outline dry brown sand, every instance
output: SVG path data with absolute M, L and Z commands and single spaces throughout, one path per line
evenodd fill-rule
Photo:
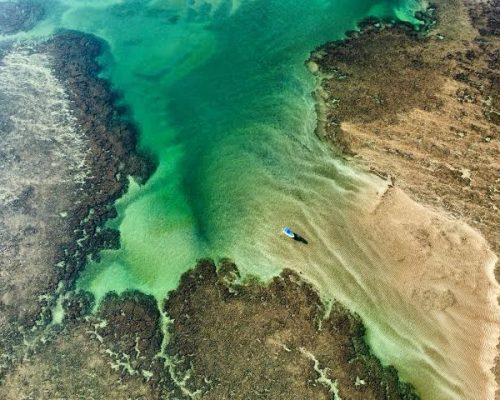
M 455 376 L 457 391 L 448 398 L 479 399 L 493 399 L 495 384 L 491 369 L 494 365 L 495 351 L 500 325 L 500 314 L 497 302 L 500 291 L 493 272 L 497 259 L 482 236 L 465 223 L 452 219 L 438 210 L 433 210 L 415 202 L 399 188 L 389 188 L 372 210 L 359 216 L 361 233 L 385 264 L 387 284 L 396 288 L 403 302 L 412 305 L 422 320 L 435 321 L 440 331 L 428 336 L 428 340 L 420 348 L 422 358 L 431 360 L 437 356 L 436 349 L 449 349 L 440 355 L 456 372 Z M 438 398 L 430 385 L 426 384 L 426 380 L 435 379 L 442 372 L 437 364 L 435 371 L 424 371 L 419 377 L 410 365 L 404 369 L 405 376 L 412 376 L 423 398 Z M 413 334 L 420 335 L 418 323 Z

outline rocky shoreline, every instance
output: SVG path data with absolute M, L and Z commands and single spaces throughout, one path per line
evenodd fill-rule
M 59 245 L 56 264 L 60 265 L 58 272 L 58 282 L 64 282 L 66 291 L 72 289 L 80 271 L 84 266 L 88 257 L 98 260 L 101 249 L 119 248 L 119 231 L 104 227 L 105 222 L 117 216 L 113 203 L 127 191 L 129 177 L 133 177 L 140 183 L 144 183 L 154 170 L 155 166 L 151 158 L 137 150 L 138 131 L 128 119 L 130 113 L 126 108 L 118 107 L 119 95 L 113 91 L 109 82 L 99 77 L 101 69 L 96 59 L 105 51 L 105 43 L 95 37 L 78 32 L 67 31 L 57 34 L 39 47 L 39 51 L 50 54 L 54 61 L 53 70 L 58 80 L 64 84 L 80 134 L 88 140 L 90 151 L 86 154 L 85 165 L 90 172 L 78 192 L 73 209 L 67 212 L 66 220 L 72 235 L 68 242 Z
M 9 321 L 1 330 L 2 353 L 0 371 L 6 371 L 15 360 L 20 358 L 26 349 L 22 343 L 28 340 L 34 345 L 43 337 L 45 327 L 52 319 L 52 310 L 58 297 L 73 288 L 75 281 L 89 256 L 97 260 L 100 249 L 119 247 L 119 232 L 103 226 L 106 221 L 117 215 L 113 203 L 127 190 L 129 175 L 143 184 L 156 167 L 150 157 L 137 150 L 137 130 L 129 119 L 129 110 L 117 106 L 119 95 L 113 91 L 109 82 L 98 77 L 100 69 L 96 58 L 106 50 L 103 42 L 92 36 L 76 32 L 60 32 L 44 42 L 33 46 L 16 45 L 6 49 L 4 56 L 29 57 L 35 62 L 43 62 L 44 73 L 52 75 L 53 85 L 61 85 L 65 93 L 49 112 L 61 112 L 68 106 L 65 116 L 53 121 L 54 127 L 45 127 L 55 136 L 32 139 L 27 132 L 16 134 L 16 126 L 9 121 L 13 112 L 7 108 L 4 129 L 10 139 L 0 157 L 0 166 L 8 171 L 6 186 L 6 209 L 0 208 L 0 221 L 5 228 L 0 238 L 1 249 L 5 257 L 2 262 L 3 273 L 0 277 L 0 285 L 5 293 L 0 300 L 3 318 Z M 72 302 L 73 309 L 65 302 L 69 313 L 83 314 L 91 308 L 92 298 Z M 37 273 L 32 274 L 31 255 L 44 265 Z M 31 230 L 20 236 L 16 232 L 20 223 L 32 226 Z M 29 159 L 30 151 L 36 151 L 41 160 L 34 162 Z M 79 144 L 65 137 L 71 132 Z M 14 73 L 10 66 L 6 66 L 4 74 Z M 42 170 L 37 180 L 37 164 Z M 33 86 L 32 96 L 36 96 L 37 87 Z M 32 79 L 28 74 L 19 79 Z M 25 74 L 39 73 L 28 70 Z M 48 104 L 54 99 L 47 98 Z M 16 267 L 21 262 L 22 268 Z
M 364 399 L 419 399 L 411 385 L 401 382 L 394 367 L 385 367 L 373 356 L 364 339 L 365 330 L 359 318 L 337 302 L 325 307 L 316 291 L 294 272 L 287 270 L 267 284 L 252 280 L 241 282 L 237 267 L 230 260 L 222 260 L 218 267 L 212 260 L 201 260 L 194 269 L 184 274 L 178 288 L 166 296 L 163 311 L 172 319 L 168 326 L 168 344 L 162 352 L 163 334 L 160 315 L 156 302 L 152 297 L 133 291 L 118 295 L 111 293 L 105 298 L 96 314 L 68 317 L 62 330 L 32 357 L 31 362 L 19 364 L 8 376 L 0 392 L 6 399 L 23 398 L 29 390 L 42 399 L 48 392 L 51 398 L 78 398 L 91 394 L 99 398 L 120 399 L 124 390 L 132 390 L 137 399 L 192 398 L 215 399 L 227 398 L 236 399 L 262 398 L 273 399 L 331 399 L 334 394 L 341 398 Z M 18 384 L 25 379 L 31 380 L 28 388 Z M 72 360 L 77 367 L 67 365 L 66 359 Z M 90 382 L 87 372 L 97 374 Z M 73 341 L 81 346 L 67 345 Z
M 356 116 L 368 122 L 377 118 L 379 110 L 373 105 L 382 105 L 388 100 L 380 94 L 364 95 L 368 98 L 362 98 L 363 93 L 359 93 L 355 96 L 335 97 L 337 88 L 332 87 L 332 82 L 344 83 L 356 77 L 352 71 L 346 72 L 338 65 L 349 64 L 357 64 L 365 69 L 370 63 L 362 60 L 371 44 L 369 38 L 376 38 L 384 32 L 391 32 L 394 36 L 391 41 L 396 53 L 401 45 L 401 41 L 424 41 L 437 22 L 435 15 L 436 8 L 432 5 L 424 12 L 417 12 L 415 18 L 422 23 L 418 26 L 407 22 L 369 17 L 362 21 L 358 25 L 359 30 L 352 30 L 345 33 L 345 38 L 324 44 L 313 51 L 307 63 L 309 70 L 320 77 L 320 84 L 314 94 L 317 101 L 318 124 L 316 132 L 320 138 L 331 141 L 340 152 L 339 155 L 351 157 L 356 155 L 349 140 L 341 126 L 342 121 L 349 117 L 349 110 L 355 110 Z M 392 113 L 408 110 L 422 94 L 417 91 L 413 93 L 408 89 L 405 97 L 391 104 L 393 108 Z M 422 71 L 422 76 L 417 77 L 417 80 L 425 79 L 425 71 Z M 379 63 L 378 68 L 383 68 Z
M 498 210 L 499 198 L 496 178 L 499 172 L 495 160 L 499 153 L 498 138 L 499 111 L 498 24 L 500 19 L 498 1 L 478 2 L 441 1 L 415 16 L 423 22 L 418 30 L 406 23 L 369 19 L 360 25 L 361 31 L 348 33 L 345 40 L 328 43 L 313 51 L 308 65 L 322 80 L 316 94 L 320 118 L 318 129 L 319 136 L 331 142 L 345 155 L 359 159 L 384 177 L 392 177 L 419 201 L 444 209 L 458 218 L 462 218 L 485 234 L 494 251 L 500 252 L 500 239 L 496 227 L 500 222 Z M 457 27 L 450 19 L 457 15 Z M 411 114 L 415 110 L 422 110 L 421 115 Z M 409 130 L 415 130 L 413 134 L 405 133 Z
M 77 32 L 64 32 L 58 34 L 41 46 L 41 50 L 51 55 L 54 60 L 54 71 L 58 79 L 64 83 L 80 133 L 89 140 L 90 148 L 85 161 L 91 172 L 81 188 L 75 208 L 69 213 L 67 219 L 73 230 L 74 235 L 71 241 L 59 249 L 60 262 L 64 262 L 60 278 L 66 282 L 68 288 L 72 287 L 78 273 L 85 263 L 87 256 L 98 259 L 100 250 L 119 247 L 119 232 L 108 228 L 102 229 L 107 220 L 116 217 L 116 210 L 112 204 L 127 190 L 129 176 L 134 177 L 139 183 L 144 183 L 154 170 L 155 166 L 151 158 L 137 150 L 138 131 L 128 119 L 129 110 L 117 106 L 119 95 L 113 91 L 109 82 L 98 77 L 101 69 L 96 60 L 105 50 L 105 44 L 95 37 Z

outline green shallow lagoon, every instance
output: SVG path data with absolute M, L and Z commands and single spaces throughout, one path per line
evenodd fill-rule
M 316 122 L 312 95 L 315 81 L 304 65 L 310 51 L 326 41 L 341 37 L 346 30 L 354 28 L 357 21 L 368 15 L 408 17 L 416 4 L 399 1 L 215 1 L 128 1 L 86 2 L 65 0 L 52 19 L 57 26 L 93 33 L 109 42 L 111 53 L 102 59 L 106 75 L 123 94 L 141 131 L 141 145 L 159 158 L 159 169 L 144 188 L 133 185 L 130 191 L 118 204 L 120 212 L 118 227 L 121 233 L 122 249 L 104 253 L 102 263 L 88 266 L 78 286 L 91 290 L 100 299 L 107 291 L 137 288 L 153 294 L 159 299 L 176 286 L 180 275 L 200 257 L 233 257 L 246 272 L 255 273 L 265 278 L 278 272 L 283 266 L 264 254 L 260 244 L 275 240 L 282 226 L 297 223 L 294 215 L 308 210 L 307 198 L 315 195 L 317 185 L 331 185 L 334 192 L 321 194 L 330 201 L 336 197 L 335 190 L 354 190 L 359 182 L 341 174 L 328 149 L 316 140 L 313 133 Z M 289 217 L 277 220 L 273 218 L 286 210 Z

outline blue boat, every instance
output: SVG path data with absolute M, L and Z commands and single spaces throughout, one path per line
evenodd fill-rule
M 308 242 L 305 238 L 298 234 L 294 232 L 289 228 L 288 227 L 284 227 L 282 231 L 285 235 L 297 241 L 301 242 L 305 244 L 308 244 Z
M 295 239 L 295 235 L 294 233 L 290 228 L 286 227 L 284 227 L 283 230 L 282 230 L 285 235 L 293 239 L 294 237 Z

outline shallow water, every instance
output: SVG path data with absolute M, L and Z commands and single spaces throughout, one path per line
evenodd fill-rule
M 370 344 L 385 362 L 394 363 L 406 378 L 431 399 L 463 397 L 460 378 L 446 361 L 446 351 L 432 343 L 445 341 L 435 319 L 428 318 L 403 301 L 384 273 L 384 264 L 353 227 L 352 213 L 370 206 L 362 201 L 384 190 L 384 183 L 336 158 L 330 149 L 314 136 L 316 117 L 312 92 L 316 82 L 305 66 L 309 52 L 326 41 L 339 38 L 366 15 L 390 16 L 409 19 L 417 4 L 401 0 L 347 0 L 161 1 L 129 0 L 87 1 L 65 0 L 51 4 L 48 19 L 34 31 L 18 37 L 42 37 L 61 27 L 92 33 L 106 40 L 110 47 L 109 54 L 102 57 L 104 73 L 123 94 L 141 130 L 141 145 L 159 158 L 159 168 L 144 187 L 132 182 L 129 192 L 117 202 L 119 217 L 110 223 L 121 231 L 120 250 L 103 252 L 103 262 L 87 266 L 77 285 L 101 298 L 108 292 L 134 288 L 152 294 L 159 300 L 176 287 L 181 273 L 194 266 L 198 257 L 230 257 L 246 272 L 266 278 L 278 273 L 283 267 L 294 267 L 319 286 L 325 298 L 334 296 L 362 315 L 368 327 Z M 300 232 L 311 242 L 306 246 L 286 239 L 280 232 L 285 224 Z
M 335 163 L 330 154 L 312 135 L 315 123 L 311 93 L 315 82 L 303 65 L 309 51 L 330 38 L 338 37 L 358 19 L 372 11 L 373 2 L 292 2 L 274 2 L 254 1 L 239 5 L 212 7 L 200 2 L 197 8 L 167 7 L 158 2 L 142 7 L 143 2 L 111 7 L 97 17 L 106 21 L 105 33 L 95 26 L 82 16 L 82 10 L 76 9 L 63 14 L 63 24 L 98 33 L 111 44 L 113 62 L 107 72 L 117 87 L 125 93 L 126 102 L 131 105 L 142 132 L 142 145 L 160 157 L 160 168 L 147 186 L 133 191 L 120 202 L 122 250 L 109 253 L 109 260 L 119 264 L 120 280 L 127 287 L 143 284 L 159 298 L 176 286 L 179 273 L 192 266 L 195 258 L 207 255 L 237 257 L 250 243 L 257 253 L 263 243 L 276 240 L 281 224 L 293 224 L 298 209 L 307 208 L 303 200 L 316 191 L 304 178 L 335 174 L 324 162 Z M 256 264 L 250 251 L 248 256 L 237 260 L 240 265 L 247 264 L 253 272 L 266 275 L 277 272 L 280 263 L 268 262 L 266 266 Z M 356 182 L 338 177 L 327 184 L 355 186 Z M 276 214 L 291 208 L 291 218 L 274 222 Z M 107 280 L 95 280 L 93 291 L 105 292 L 97 287 Z M 392 7 L 388 5 L 382 12 L 391 13 Z M 96 11 L 87 9 L 91 17 Z
M 407 16 L 415 5 L 397 1 L 245 1 L 195 1 L 190 7 L 183 1 L 82 1 L 66 0 L 51 6 L 51 17 L 38 28 L 39 35 L 61 27 L 92 33 L 106 40 L 111 52 L 102 59 L 104 73 L 123 94 L 141 130 L 141 145 L 160 159 L 159 169 L 145 187 L 133 184 L 128 194 L 118 202 L 120 217 L 114 223 L 121 231 L 122 249 L 106 252 L 102 263 L 90 266 L 79 283 L 100 297 L 110 290 L 139 288 L 160 298 L 176 286 L 181 273 L 192 266 L 199 257 L 233 257 L 245 271 L 267 277 L 278 272 L 283 264 L 266 250 L 267 244 L 282 240 L 280 230 L 283 225 L 294 225 L 313 241 L 323 240 L 298 220 L 306 214 L 319 212 L 312 205 L 313 198 L 337 206 L 345 204 L 366 178 L 334 159 L 331 152 L 313 136 L 316 119 L 311 93 L 316 82 L 304 65 L 310 51 L 327 40 L 338 38 L 365 15 Z

